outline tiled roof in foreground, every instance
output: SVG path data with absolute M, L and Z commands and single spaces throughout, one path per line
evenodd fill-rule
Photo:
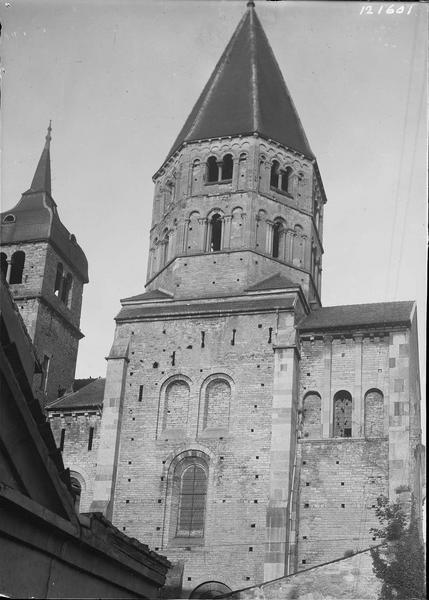
M 315 310 L 306 317 L 298 324 L 298 328 L 301 332 L 306 331 L 333 329 L 345 327 L 399 325 L 405 325 L 410 324 L 415 303 L 414 301 L 399 301 L 395 302 L 387 302 L 326 307 Z
M 45 408 L 52 411 L 62 411 L 66 409 L 87 408 L 94 408 L 103 404 L 103 400 L 105 384 L 105 378 L 99 378 L 80 389 L 76 392 L 68 394 L 50 403 Z

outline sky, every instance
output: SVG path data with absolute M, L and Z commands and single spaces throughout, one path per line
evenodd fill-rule
M 76 377 L 104 376 L 120 300 L 144 291 L 153 194 L 153 179 L 246 8 L 244 1 L 176 0 L 8 0 L 0 8 L 3 25 L 2 50 L 1 210 L 13 207 L 30 184 L 43 146 L 48 122 L 52 119 L 52 191 L 62 222 L 76 236 L 89 261 L 89 284 L 85 286 L 81 324 L 85 337 L 80 343 Z M 427 209 L 426 152 L 427 143 L 426 50 L 427 4 L 283 1 L 268 2 L 256 1 L 256 10 L 273 49 L 318 162 L 328 200 L 325 207 L 322 300 L 323 306 L 412 299 L 417 300 L 422 371 L 425 364 L 425 345 Z

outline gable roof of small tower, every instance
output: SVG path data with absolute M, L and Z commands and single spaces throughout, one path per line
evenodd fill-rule
M 253 2 L 249 2 L 247 9 L 195 105 L 168 154 L 168 158 L 186 142 L 217 137 L 257 133 L 303 154 L 312 160 L 314 157 L 299 118 L 277 62 L 255 10 Z
M 16 206 L 0 214 L 1 235 L 2 245 L 12 244 L 22 242 L 50 241 L 59 253 L 69 265 L 75 268 L 84 282 L 88 283 L 88 265 L 86 257 L 83 251 L 76 241 L 75 236 L 68 231 L 59 218 L 56 204 L 51 195 L 51 172 L 50 155 L 51 125 L 49 125 L 48 132 L 43 150 L 36 169 L 30 188 L 24 193 Z M 4 222 L 4 218 L 8 215 L 13 215 L 14 221 Z

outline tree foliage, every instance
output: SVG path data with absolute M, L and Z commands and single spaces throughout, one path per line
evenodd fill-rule
M 415 514 L 414 501 L 411 502 L 411 513 L 409 521 L 399 501 L 391 502 L 384 496 L 380 496 L 377 500 L 376 515 L 380 524 L 379 528 L 371 528 L 371 532 L 380 539 L 383 544 L 371 549 L 371 553 L 373 564 L 373 570 L 377 578 L 381 580 L 382 584 L 379 600 L 426 600 L 424 550 L 419 535 L 418 523 Z

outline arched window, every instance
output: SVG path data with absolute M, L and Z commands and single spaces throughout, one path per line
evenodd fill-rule
M 199 159 L 195 159 L 192 166 L 192 174 L 191 189 L 192 193 L 195 193 L 198 189 L 199 185 L 200 169 L 200 161 Z
M 303 233 L 303 229 L 300 225 L 296 225 L 294 228 L 293 240 L 292 249 L 292 260 L 293 264 L 299 266 L 303 263 L 304 255 L 304 246 Z
M 380 437 L 384 437 L 384 398 L 382 392 L 378 389 L 369 389 L 365 395 L 364 414 L 364 434 L 366 438 Z
M 181 379 L 175 379 L 169 383 L 165 391 L 163 425 L 163 429 L 178 429 L 185 430 L 187 425 L 188 417 L 190 391 L 189 384 L 185 381 Z
M 232 179 L 233 171 L 233 159 L 231 154 L 226 154 L 223 158 L 221 169 L 222 171 L 221 176 L 221 180 L 223 181 L 230 180 Z
M 303 434 L 305 438 L 313 439 L 317 439 L 321 438 L 321 396 L 316 392 L 309 392 L 304 396 L 303 407 Z
M 57 266 L 56 276 L 55 280 L 54 289 L 54 294 L 58 296 L 60 295 L 61 286 L 63 277 L 63 265 L 60 261 Z
M 290 190 L 291 178 L 292 171 L 291 167 L 287 167 L 284 171 L 281 171 L 281 190 L 285 192 L 289 192 Z
M 211 599 L 228 594 L 232 591 L 229 587 L 221 582 L 215 581 L 208 581 L 201 584 L 196 588 L 194 589 L 189 597 L 191 599 Z
M 219 168 L 217 160 L 218 159 L 214 156 L 210 156 L 207 162 L 207 182 L 217 182 L 219 178 Z
M 69 272 L 65 278 L 63 278 L 63 282 L 61 292 L 61 301 L 68 306 L 69 305 L 70 293 L 72 286 L 73 280 L 72 276 Z
M 3 223 L 8 224 L 10 224 L 16 222 L 16 219 L 14 215 L 12 214 L 7 214 L 3 219 Z
M 336 393 L 334 397 L 334 437 L 352 437 L 352 399 L 351 394 L 347 391 L 343 390 Z
M 183 469 L 180 480 L 180 491 L 176 535 L 178 537 L 203 537 L 204 533 L 204 525 L 207 490 L 207 475 L 206 471 L 201 464 L 191 464 Z
M 221 214 L 217 213 L 212 216 L 210 220 L 209 251 L 213 252 L 221 250 L 222 240 L 222 219 Z
M 79 513 L 81 496 L 82 488 L 80 482 L 74 477 L 70 477 L 73 499 L 74 497 L 74 503 L 75 511 L 78 515 Z
M 279 162 L 275 160 L 274 160 L 271 167 L 270 178 L 270 187 L 277 189 L 278 189 L 279 179 Z
M 272 248 L 272 255 L 274 258 L 278 258 L 280 253 L 280 247 L 281 235 L 283 228 L 281 221 L 275 221 L 273 225 Z
M 12 256 L 11 263 L 10 284 L 17 284 L 22 283 L 22 279 L 25 261 L 25 253 L 22 251 L 16 251 Z
M 7 272 L 8 268 L 7 257 L 5 253 L 1 252 L 0 255 L 0 263 L 1 275 L 4 280 L 6 280 Z
M 238 185 L 241 189 L 244 187 L 246 178 L 247 156 L 246 153 L 241 153 L 239 157 L 239 162 L 238 169 L 239 167 L 238 178 Z
M 212 428 L 228 428 L 229 424 L 229 419 L 231 396 L 231 387 L 229 382 L 223 378 L 215 376 L 207 385 L 204 392 L 204 404 L 203 429 Z

